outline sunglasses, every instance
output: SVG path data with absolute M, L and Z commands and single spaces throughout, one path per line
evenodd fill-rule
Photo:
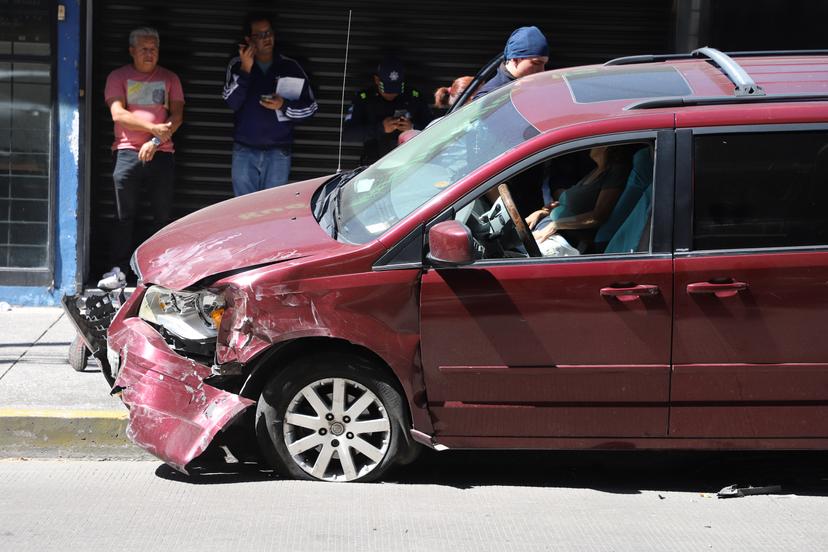
M 273 36 L 274 33 L 272 29 L 270 30 L 264 31 L 259 33 L 255 33 L 250 35 L 250 38 L 257 40 L 260 40 Z

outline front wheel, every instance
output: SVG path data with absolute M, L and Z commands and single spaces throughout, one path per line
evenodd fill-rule
M 406 434 L 407 418 L 403 399 L 390 378 L 372 363 L 351 354 L 323 353 L 293 362 L 273 378 L 262 393 L 257 406 L 256 429 L 260 447 L 271 465 L 287 476 L 299 479 L 331 481 L 370 481 L 378 479 L 400 458 L 404 458 L 410 445 Z

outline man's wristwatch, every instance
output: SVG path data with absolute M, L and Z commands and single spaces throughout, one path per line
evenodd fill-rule
M 162 143 L 160 139 L 158 137 L 154 136 L 153 136 L 150 141 L 151 143 L 157 147 L 159 147 Z

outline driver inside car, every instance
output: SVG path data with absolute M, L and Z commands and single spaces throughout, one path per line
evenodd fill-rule
M 553 191 L 553 201 L 525 218 L 544 256 L 555 256 L 577 254 L 585 248 L 583 243 L 588 245 L 595 230 L 609 217 L 623 190 L 631 167 L 631 146 L 603 146 L 590 149 L 589 155 L 596 166 L 573 186 L 566 189 L 557 189 Z M 578 248 L 573 247 L 572 242 L 582 242 Z M 560 231 L 565 231 L 566 236 L 559 235 Z

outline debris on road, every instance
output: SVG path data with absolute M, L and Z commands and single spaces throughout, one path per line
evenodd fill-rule
M 781 485 L 774 485 L 757 487 L 749 486 L 740 486 L 735 484 L 722 488 L 717 494 L 718 498 L 727 498 L 742 497 L 752 495 L 775 494 L 781 491 Z

